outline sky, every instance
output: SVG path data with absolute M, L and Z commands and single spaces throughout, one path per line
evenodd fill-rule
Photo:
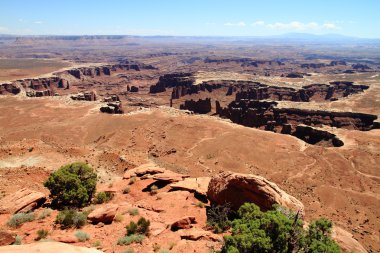
M 380 0 L 235 0 L 91 0 L 0 0 L 0 34 L 33 35 L 167 35 L 194 36 L 268 36 L 289 33 L 337 34 L 366 38 L 380 38 Z

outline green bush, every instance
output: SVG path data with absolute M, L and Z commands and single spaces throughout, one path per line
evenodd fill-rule
M 72 227 L 79 228 L 86 224 L 87 219 L 87 215 L 85 213 L 76 211 L 77 210 L 70 209 L 66 210 L 60 211 L 56 218 L 56 223 L 61 225 L 61 228 L 70 228 Z
M 132 249 L 128 249 L 122 252 L 123 253 L 134 253 L 136 252 Z
M 150 194 L 153 195 L 157 194 L 158 191 L 158 187 L 156 185 L 152 185 L 150 188 Z
M 131 185 L 135 183 L 136 181 L 136 176 L 132 176 L 132 178 L 131 176 L 128 184 Z
M 126 226 L 128 236 L 130 235 L 137 234 L 148 235 L 149 233 L 150 221 L 142 217 L 141 217 L 136 224 L 133 220 L 129 224 L 129 225 Z
M 144 240 L 145 236 L 140 234 L 131 234 L 133 235 L 128 235 L 124 237 L 120 238 L 119 239 L 117 243 L 119 245 L 129 245 L 133 243 L 140 243 Z
M 86 241 L 90 239 L 90 235 L 87 233 L 83 231 L 78 231 L 75 233 L 75 237 L 78 238 L 79 241 L 82 242 Z
M 221 233 L 225 231 L 229 228 L 231 224 L 229 218 L 229 216 L 232 212 L 229 204 L 224 204 L 226 205 L 215 205 L 210 207 L 207 211 L 207 225 L 213 229 L 215 233 Z
M 31 221 L 35 220 L 35 214 L 33 213 L 16 213 L 18 214 L 14 214 L 7 223 L 7 225 L 13 228 L 16 228 L 27 222 L 31 222 Z
M 128 194 L 130 191 L 130 187 L 125 187 L 123 190 L 123 194 Z
M 97 176 L 93 169 L 88 165 L 84 163 L 78 162 L 63 166 L 56 171 L 52 173 L 44 184 L 50 191 L 50 195 L 52 199 L 52 205 L 60 208 L 63 207 L 83 207 L 89 203 L 94 193 L 96 188 Z
M 96 194 L 94 201 L 95 204 L 102 204 L 108 202 L 113 199 L 114 195 L 113 193 L 109 192 L 100 192 Z
M 304 231 L 302 227 L 302 222 L 297 215 L 291 212 L 283 212 L 283 209 L 276 209 L 265 212 L 260 211 L 259 207 L 251 203 L 246 203 L 238 209 L 238 218 L 232 221 L 232 234 L 229 236 L 225 236 L 225 243 L 222 250 L 223 253 L 254 252 L 267 252 L 284 253 L 291 252 L 314 253 L 320 252 L 331 253 L 338 253 L 340 250 L 336 243 L 330 237 L 332 223 L 324 219 L 312 222 L 308 230 Z
M 49 216 L 51 215 L 52 210 L 50 209 L 44 209 L 39 215 L 37 219 L 39 220 L 44 219 Z
M 46 238 L 48 234 L 48 230 L 42 229 L 41 229 L 37 231 L 37 238 L 35 239 L 40 240 Z
M 22 243 L 22 241 L 23 237 L 19 235 L 16 235 L 15 239 L 15 243 L 14 241 L 13 245 L 21 245 Z
M 130 208 L 129 207 L 128 212 L 131 216 L 135 216 L 139 214 L 139 212 L 138 208 Z

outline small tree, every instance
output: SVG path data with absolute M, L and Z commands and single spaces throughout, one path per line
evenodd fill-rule
M 225 253 L 237 253 L 241 252 L 248 253 L 273 253 L 289 253 L 293 252 L 312 253 L 322 252 L 329 253 L 340 253 L 339 246 L 331 239 L 330 235 L 332 223 L 326 219 L 322 219 L 312 222 L 307 231 L 303 230 L 301 221 L 298 216 L 290 212 L 284 212 L 279 208 L 265 212 L 262 212 L 256 204 L 246 203 L 238 209 L 238 218 L 232 221 L 232 232 L 231 236 L 225 236 L 225 244 L 222 250 Z
M 52 173 L 44 184 L 50 191 L 50 195 L 52 199 L 52 205 L 59 207 L 59 208 L 68 206 L 75 207 L 83 207 L 89 203 L 96 189 L 97 175 L 91 167 L 84 163 L 78 162 L 63 166 L 56 171 Z

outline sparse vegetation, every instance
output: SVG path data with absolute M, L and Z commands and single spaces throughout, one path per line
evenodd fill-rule
M 131 216 L 135 216 L 139 214 L 139 212 L 138 208 L 130 208 L 129 207 L 128 212 Z
M 108 202 L 113 199 L 114 195 L 112 192 L 100 192 L 96 194 L 93 202 L 96 204 L 102 204 Z
M 200 201 L 196 203 L 196 206 L 202 208 L 206 207 L 204 206 L 206 205 L 202 202 Z
M 157 194 L 158 188 L 156 185 L 152 185 L 150 188 L 150 194 L 153 195 Z
M 119 239 L 117 243 L 119 245 L 129 245 L 133 243 L 140 243 L 144 240 L 145 236 L 140 234 L 131 234 L 133 235 L 128 235 L 124 237 L 120 238 Z
M 134 184 L 136 181 L 136 176 L 132 176 L 131 178 L 130 176 L 129 185 L 130 185 Z
M 35 214 L 31 212 L 29 213 L 17 213 L 13 215 L 7 223 L 7 225 L 13 228 L 15 228 L 19 227 L 23 224 L 27 222 L 31 222 L 31 221 L 35 220 Z
M 176 244 L 177 243 L 171 242 L 169 245 L 169 250 L 172 250 Z
M 49 231 L 45 229 L 41 229 L 37 231 L 37 236 L 36 240 L 40 240 L 46 238 L 49 232 L 47 232 Z
M 341 251 L 338 246 L 330 237 L 332 225 L 330 221 L 323 219 L 318 220 L 311 223 L 307 231 L 303 230 L 301 221 L 296 214 L 290 212 L 284 213 L 280 209 L 276 209 L 265 212 L 260 211 L 259 207 L 251 203 L 245 203 L 238 211 L 238 218 L 232 221 L 232 234 L 229 236 L 225 236 L 225 243 L 222 250 L 223 253 L 248 252 L 291 252 L 314 253 L 322 252 L 329 253 L 337 253 Z
M 85 213 L 76 211 L 77 210 L 75 210 L 71 209 L 67 210 L 60 211 L 56 218 L 56 223 L 61 225 L 61 229 L 62 227 L 63 229 L 72 227 L 79 228 L 86 224 L 87 220 L 87 216 Z
M 158 252 L 160 253 L 170 253 L 170 250 L 166 249 L 163 249 Z
M 128 194 L 130 191 L 130 187 L 125 187 L 123 190 L 123 194 Z
M 129 225 L 126 226 L 127 231 L 127 235 L 139 234 L 144 235 L 148 235 L 149 233 L 150 221 L 142 217 L 141 217 L 136 224 L 133 220 L 129 224 Z
M 128 249 L 122 252 L 123 253 L 134 253 L 136 252 L 132 249 Z
M 50 191 L 50 195 L 52 199 L 52 205 L 59 208 L 66 207 L 82 207 L 87 205 L 90 201 L 94 193 L 96 188 L 97 176 L 93 169 L 88 165 L 84 163 L 78 162 L 63 166 L 56 171 L 52 173 L 44 184 Z
M 75 237 L 78 238 L 79 241 L 82 242 L 86 241 L 90 239 L 90 235 L 87 233 L 83 231 L 78 231 L 75 233 Z
M 231 223 L 229 219 L 229 215 L 230 216 L 232 212 L 229 204 L 227 203 L 224 205 L 215 205 L 210 207 L 207 211 L 207 225 L 211 227 L 214 231 L 216 233 L 221 233 L 225 231 L 230 227 Z
M 117 222 L 122 222 L 124 218 L 125 217 L 121 214 L 116 214 L 114 218 L 114 221 Z
M 22 243 L 22 241 L 23 237 L 19 235 L 16 235 L 15 239 L 15 243 L 14 241 L 13 245 L 21 245 Z
M 48 208 L 46 209 L 45 209 L 41 212 L 37 218 L 39 220 L 45 219 L 45 218 L 50 216 L 52 211 L 52 210 Z
M 93 247 L 100 247 L 102 245 L 100 241 L 97 241 L 93 243 Z

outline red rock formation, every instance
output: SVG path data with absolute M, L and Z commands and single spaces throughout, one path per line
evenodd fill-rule
M 180 109 L 184 110 L 188 110 L 192 111 L 196 113 L 203 114 L 209 113 L 211 110 L 211 100 L 210 98 L 206 98 L 205 100 L 200 99 L 197 101 L 191 100 L 187 100 L 184 102 L 185 103 L 180 105 Z
M 247 202 L 257 204 L 263 211 L 271 209 L 274 204 L 280 205 L 298 212 L 302 215 L 304 215 L 304 207 L 302 203 L 294 197 L 288 194 L 281 189 L 274 183 L 260 176 L 256 176 L 251 174 L 244 174 L 228 172 L 223 172 L 212 177 L 209 184 L 208 189 L 207 196 L 211 203 L 222 205 L 228 203 L 230 204 L 233 210 L 237 210 L 243 204 Z

